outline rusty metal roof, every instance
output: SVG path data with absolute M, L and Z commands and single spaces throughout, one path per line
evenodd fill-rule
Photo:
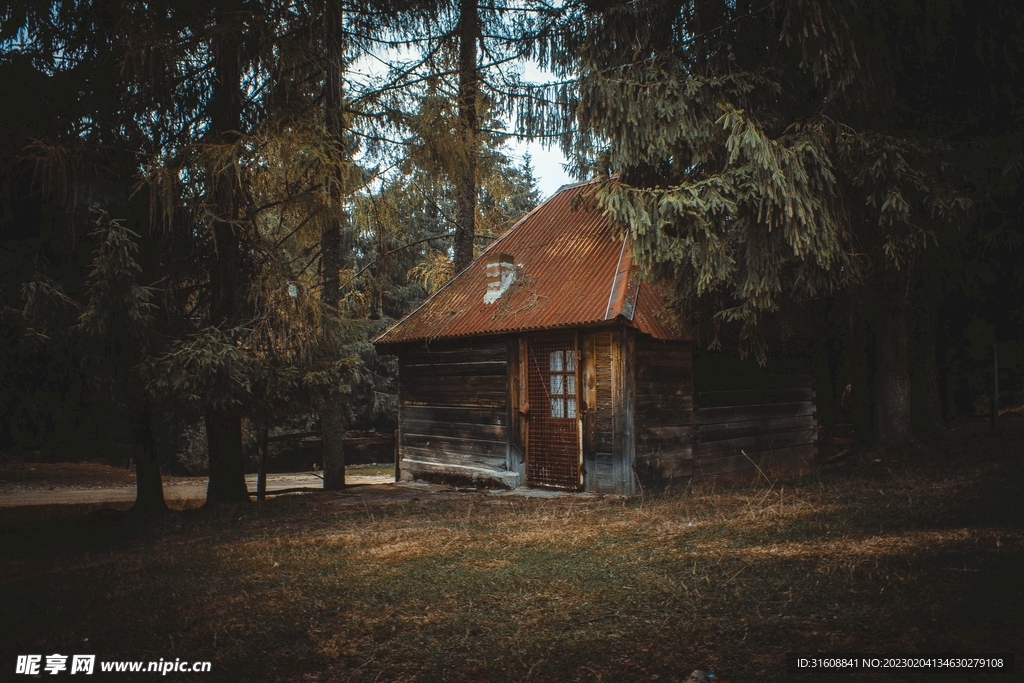
M 603 215 L 592 196 L 593 183 L 565 186 L 531 212 L 481 254 L 465 270 L 373 341 L 379 345 L 478 335 L 531 331 L 592 324 L 617 320 L 659 339 L 692 339 L 680 319 L 665 308 L 664 298 L 656 285 L 640 279 L 632 266 L 630 249 L 610 219 Z M 483 303 L 487 285 L 486 269 L 489 254 L 510 254 L 516 266 L 516 280 L 495 303 Z

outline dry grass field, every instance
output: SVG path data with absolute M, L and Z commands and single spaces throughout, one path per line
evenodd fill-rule
M 1008 418 L 998 436 L 987 433 L 981 424 L 965 425 L 929 451 L 835 459 L 807 477 L 728 488 L 698 487 L 628 499 L 586 496 L 528 497 L 480 492 L 391 489 L 395 495 L 352 493 L 290 496 L 243 508 L 182 510 L 146 527 L 120 515 L 41 508 L 31 521 L 23 510 L 0 510 L 1 533 L 0 678 L 11 676 L 17 654 L 96 654 L 98 660 L 210 660 L 211 673 L 160 677 L 171 681 L 684 681 L 695 668 L 715 673 L 714 681 L 892 680 L 1017 681 L 1021 673 L 941 672 L 804 677 L 786 672 L 786 652 L 969 653 L 1021 652 L 1024 634 L 1024 419 Z M 124 679 L 153 680 L 156 674 L 137 674 Z

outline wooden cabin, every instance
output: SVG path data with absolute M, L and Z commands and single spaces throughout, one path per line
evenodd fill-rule
M 812 461 L 816 451 L 816 417 L 810 365 L 799 358 L 777 359 L 767 369 L 726 354 L 695 352 L 694 335 L 669 308 L 657 286 L 640 279 L 632 266 L 629 245 L 588 196 L 588 184 L 567 186 L 522 219 L 454 279 L 374 340 L 379 352 L 399 356 L 399 454 L 402 479 L 421 479 L 506 487 L 531 486 L 630 494 L 647 487 L 718 477 L 749 477 L 761 471 L 798 468 Z

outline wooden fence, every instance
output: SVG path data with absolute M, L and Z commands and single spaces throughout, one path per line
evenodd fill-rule
M 267 463 L 270 443 L 309 438 L 318 438 L 321 434 L 320 430 L 268 436 L 268 429 L 264 428 L 258 431 L 257 440 L 257 449 L 259 460 L 259 465 L 256 496 L 259 501 L 263 501 L 267 495 L 320 490 L 307 487 L 302 487 L 283 489 L 270 492 L 266 491 Z M 357 445 L 392 444 L 394 453 L 395 482 L 400 479 L 400 463 L 397 434 L 397 430 L 394 434 L 366 436 L 365 434 L 348 436 L 343 437 L 343 445 Z

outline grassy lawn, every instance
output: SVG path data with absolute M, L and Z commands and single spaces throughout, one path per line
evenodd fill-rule
M 347 474 L 365 476 L 393 476 L 395 471 L 395 467 L 393 463 L 377 463 L 373 464 L 365 464 L 347 465 L 345 469 Z
M 182 680 L 293 681 L 682 681 L 696 668 L 715 671 L 715 681 L 886 680 L 1019 680 L 1021 674 L 943 673 L 803 678 L 785 671 L 786 652 L 1014 652 L 1024 640 L 1024 420 L 1007 420 L 1001 437 L 968 428 L 928 453 L 838 462 L 802 479 L 723 489 L 705 487 L 629 499 L 582 496 L 538 497 L 399 489 L 393 497 L 352 493 L 284 497 L 244 508 L 180 511 L 146 529 L 112 515 L 97 514 L 29 523 L 2 517 L 0 669 L 11 675 L 16 654 L 96 654 L 98 660 L 211 660 L 213 673 L 181 676 Z

